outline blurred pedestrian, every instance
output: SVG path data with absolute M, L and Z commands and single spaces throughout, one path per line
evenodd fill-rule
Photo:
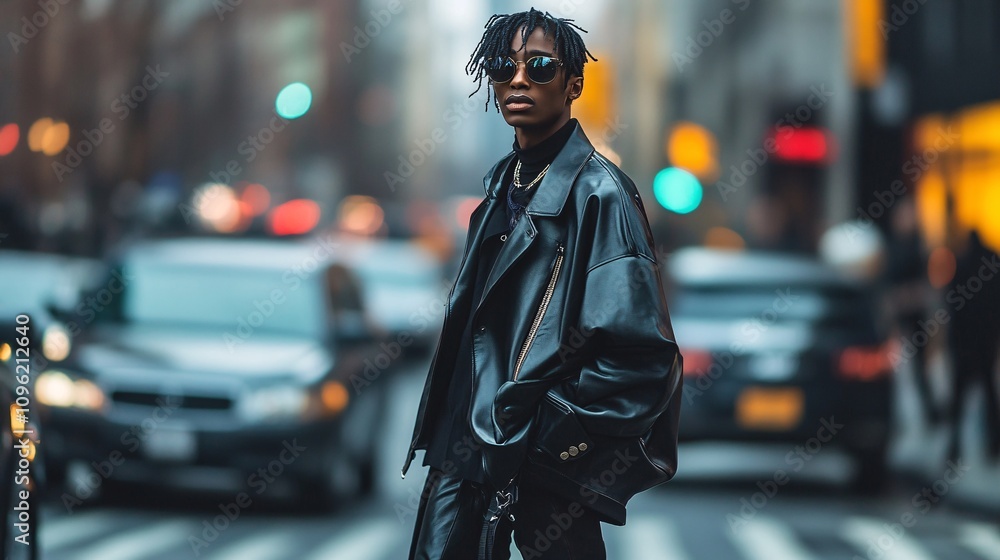
M 1000 343 L 1000 258 L 994 251 L 983 244 L 978 233 L 974 230 L 969 237 L 966 249 L 958 259 L 954 277 L 947 290 L 946 301 L 955 307 L 949 332 L 952 361 L 952 386 L 949 416 L 951 437 L 948 452 L 949 459 L 956 460 L 960 456 L 962 415 L 968 392 L 975 383 L 980 383 L 985 397 L 986 417 L 986 445 L 988 455 L 994 460 L 1000 459 L 1000 404 L 998 404 L 996 360 Z
M 927 279 L 927 268 L 917 223 L 916 207 L 911 196 L 899 200 L 893 211 L 888 242 L 886 276 L 889 300 L 893 321 L 898 337 L 913 342 L 917 333 L 921 331 L 921 323 L 926 317 L 929 283 Z M 910 361 L 923 415 L 932 426 L 941 422 L 942 415 L 934 399 L 927 366 L 927 345 L 912 344 L 916 351 Z
M 420 499 L 409 558 L 427 560 L 509 558 L 511 534 L 524 559 L 605 559 L 600 521 L 624 524 L 626 502 L 636 493 L 671 478 L 675 467 L 682 362 L 671 328 L 647 217 L 633 182 L 618 167 L 597 152 L 570 111 L 583 89 L 583 66 L 589 53 L 571 21 L 534 10 L 492 17 L 466 69 L 480 84 L 488 76 L 495 106 L 514 129 L 513 151 L 501 159 L 485 176 L 486 198 L 471 215 L 465 254 L 449 299 L 440 340 L 428 373 L 403 476 L 418 449 L 426 449 L 424 464 L 431 467 Z

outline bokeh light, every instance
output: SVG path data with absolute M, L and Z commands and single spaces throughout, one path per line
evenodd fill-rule
M 206 185 L 196 191 L 195 206 L 199 217 L 203 223 L 216 231 L 225 233 L 235 231 L 241 219 L 240 205 L 233 189 L 229 185 L 215 183 Z
M 67 123 L 63 122 L 54 123 L 45 130 L 41 140 L 41 151 L 46 155 L 52 156 L 57 154 L 65 148 L 70 138 L 70 129 Z
M 693 174 L 683 169 L 675 167 L 670 167 L 661 170 L 654 176 L 653 187 L 654 195 L 659 204 L 668 210 L 680 214 L 690 213 L 698 207 L 702 199 L 703 191 L 701 184 Z
M 43 147 L 43 139 L 47 131 L 53 124 L 52 119 L 47 117 L 36 120 L 29 129 L 28 134 L 28 144 L 30 150 L 38 152 L 42 151 Z
M 712 181 L 718 176 L 717 145 L 714 135 L 703 126 L 690 122 L 680 122 L 674 126 L 667 140 L 667 155 L 674 166 L 685 169 L 703 180 Z
M 312 101 L 312 92 L 308 85 L 301 82 L 295 82 L 284 87 L 277 96 L 275 105 L 278 115 L 287 119 L 295 119 L 304 115 L 310 108 Z
M 10 154 L 16 147 L 20 138 L 20 130 L 17 124 L 9 123 L 0 128 L 0 157 Z
M 245 186 L 240 195 L 240 202 L 246 205 L 246 215 L 251 216 L 257 216 L 263 213 L 269 208 L 271 200 L 269 192 L 265 186 L 257 183 L 252 183 Z
M 320 208 L 316 202 L 308 199 L 292 199 L 272 209 L 268 215 L 269 229 L 276 235 L 293 235 L 307 233 L 317 226 L 320 218 Z
M 740 250 L 745 248 L 745 241 L 739 234 L 731 229 L 719 226 L 710 228 L 707 232 L 704 239 L 704 243 L 706 247 L 721 249 Z
M 380 204 L 373 197 L 358 195 L 352 195 L 345 198 L 340 205 L 339 216 L 339 225 L 341 230 L 351 233 L 362 235 L 372 235 L 380 230 L 384 223 L 384 212 Z

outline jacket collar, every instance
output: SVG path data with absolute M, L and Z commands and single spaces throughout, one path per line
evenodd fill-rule
M 577 123 L 572 134 L 555 158 L 545 175 L 536 187 L 539 191 L 534 193 L 525 209 L 525 213 L 540 216 L 555 216 L 560 214 L 573 184 L 577 176 L 590 156 L 594 151 L 594 147 L 585 134 L 582 127 Z M 484 178 L 484 187 L 490 199 L 496 198 L 502 179 L 516 158 L 512 150 L 495 166 L 493 174 Z

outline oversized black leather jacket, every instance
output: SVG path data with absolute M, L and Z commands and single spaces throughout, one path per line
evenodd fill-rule
M 674 339 L 652 237 L 641 198 L 629 176 L 596 151 L 579 125 L 552 163 L 500 253 L 488 277 L 481 302 L 472 302 L 474 272 L 468 264 L 478 261 L 484 226 L 492 212 L 504 212 L 505 201 L 496 199 L 502 177 L 515 158 L 511 151 L 484 176 L 485 198 L 471 215 L 464 257 L 448 300 L 441 334 L 420 401 L 413 437 L 402 471 L 404 477 L 417 449 L 426 449 L 436 417 L 450 405 L 445 400 L 465 319 L 473 313 L 472 432 L 483 451 L 485 472 L 494 488 L 506 488 L 519 472 L 593 510 L 609 523 L 624 525 L 626 503 L 634 494 L 670 479 L 676 470 L 677 426 L 682 388 L 682 359 Z

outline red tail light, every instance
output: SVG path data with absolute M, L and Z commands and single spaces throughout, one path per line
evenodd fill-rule
M 704 375 L 713 363 L 713 359 L 709 351 L 694 349 L 682 349 L 681 353 L 683 357 L 684 375 L 693 377 Z
M 891 341 L 878 346 L 857 346 L 845 348 L 838 356 L 838 373 L 844 378 L 861 381 L 871 381 L 888 375 L 892 370 L 891 352 L 893 347 Z

